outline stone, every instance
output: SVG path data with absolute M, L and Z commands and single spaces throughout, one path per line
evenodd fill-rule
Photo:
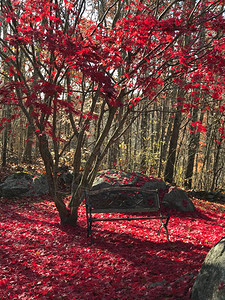
M 38 196 L 43 195 L 49 193 L 49 188 L 47 180 L 47 177 L 44 175 L 38 175 L 40 176 L 36 176 L 33 178 L 31 186 L 28 192 L 26 192 L 24 196 Z
M 19 173 L 12 174 L 8 176 L 2 184 L 0 184 L 0 194 L 2 197 L 11 198 L 20 197 L 37 196 L 45 194 L 49 192 L 49 189 L 46 176 L 44 175 L 31 176 L 30 174 L 22 172 L 17 172 Z
M 192 289 L 191 296 L 192 300 L 225 300 L 225 237 L 223 237 L 209 252 L 207 255 L 199 273 L 197 276 Z
M 125 186 L 129 185 L 134 186 L 138 179 L 138 177 L 136 174 L 129 172 L 125 172 L 112 169 L 110 169 L 108 170 L 100 171 L 97 176 L 92 186 L 92 190 L 94 190 L 111 187 L 114 186 Z
M 148 189 L 154 189 L 152 190 L 156 189 L 160 190 L 160 189 L 164 190 L 168 189 L 167 185 L 164 181 L 160 180 L 156 180 L 158 181 L 152 181 L 146 182 L 143 186 L 143 188 Z
M 151 289 L 152 288 L 156 288 L 154 287 L 165 285 L 167 283 L 165 279 L 164 279 L 161 281 L 152 283 L 147 286 L 147 287 Z
M 193 197 L 200 199 L 206 199 L 208 194 L 206 191 L 202 191 L 196 190 L 198 191 L 193 190 L 191 191 L 189 191 L 188 194 Z
M 104 170 L 99 172 L 96 177 L 92 186 L 92 190 L 97 190 L 107 188 L 109 188 L 113 186 L 117 187 L 122 186 L 134 186 L 149 190 L 153 190 L 158 189 L 159 191 L 159 197 L 161 201 L 167 191 L 168 193 L 168 188 L 165 182 L 160 178 L 155 178 L 151 176 L 147 176 L 139 172 L 126 172 L 113 169 L 108 170 Z M 107 204 L 109 199 L 104 199 L 98 200 Z M 132 203 L 137 200 L 127 198 L 126 201 L 127 202 L 131 201 Z M 107 194 L 104 198 L 114 197 L 113 193 L 112 195 Z M 131 198 L 133 197 L 128 196 Z
M 0 185 L 1 195 L 2 197 L 11 198 L 17 197 L 24 196 L 26 192 L 28 192 L 31 187 L 32 183 L 33 180 L 31 175 L 28 174 L 23 172 L 19 172 L 19 173 L 12 174 L 7 177 L 4 182 Z
M 104 177 L 96 177 L 92 186 L 92 190 L 97 190 L 105 188 L 108 188 L 112 186 L 112 183 L 111 182 L 107 182 Z
M 72 172 L 68 171 L 69 172 L 63 172 L 59 175 L 58 180 L 59 178 L 59 184 L 62 185 L 66 185 L 71 186 L 73 180 L 73 176 Z
M 222 189 L 218 190 L 209 192 L 205 191 L 198 191 L 192 190 L 187 192 L 190 197 L 194 197 L 200 199 L 212 202 L 220 202 L 224 203 L 225 201 L 225 197 L 224 190 Z
M 108 170 L 100 171 L 94 181 L 92 188 L 94 190 L 105 188 L 113 186 L 139 186 L 144 188 L 145 189 L 153 189 L 166 190 L 168 189 L 166 183 L 159 178 L 154 178 L 151 176 L 147 176 L 138 172 L 127 172 L 111 169 Z
M 163 203 L 170 209 L 175 209 L 182 212 L 193 212 L 195 209 L 195 207 L 193 203 L 189 198 L 185 191 L 176 187 L 172 187 L 168 190 L 170 191 L 164 195 L 163 199 Z
M 212 201 L 216 199 L 216 196 L 214 194 L 210 194 L 210 192 L 207 197 L 208 202 L 209 201 Z

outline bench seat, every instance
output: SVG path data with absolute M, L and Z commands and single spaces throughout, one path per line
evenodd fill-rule
M 105 188 L 97 190 L 85 190 L 85 199 L 87 222 L 87 235 L 91 237 L 91 243 L 93 243 L 92 225 L 94 222 L 105 221 L 130 220 L 149 219 L 160 219 L 160 227 L 158 231 L 158 236 L 160 233 L 162 228 L 164 228 L 166 232 L 168 242 L 169 240 L 169 235 L 167 226 L 170 218 L 170 215 L 168 210 L 160 204 L 159 195 L 158 190 L 150 190 L 144 189 L 140 187 L 122 186 L 113 186 L 109 188 Z M 112 214 L 117 213 L 128 214 L 128 216 L 114 217 L 106 217 L 100 218 L 95 216 L 95 214 Z M 132 214 L 138 214 L 138 215 L 132 216 L 129 215 Z M 143 213 L 145 213 L 145 216 L 139 215 Z M 147 213 L 151 213 L 150 216 L 146 215 Z

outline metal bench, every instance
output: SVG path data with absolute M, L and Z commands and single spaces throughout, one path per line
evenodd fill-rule
M 93 241 L 92 225 L 94 222 L 105 221 L 131 220 L 146 219 L 159 219 L 161 223 L 158 232 L 158 236 L 160 233 L 162 228 L 164 228 L 166 232 L 168 242 L 169 240 L 169 235 L 167 226 L 170 218 L 169 210 L 163 209 L 160 204 L 158 190 L 149 190 L 138 187 L 123 186 L 119 187 L 117 186 L 115 187 L 105 188 L 97 190 L 86 190 L 85 193 L 86 215 L 87 217 L 87 236 L 91 238 L 91 245 Z M 115 213 L 122 213 L 123 215 L 120 217 L 95 217 L 94 214 L 112 214 Z M 128 214 L 130 215 L 125 216 L 123 214 Z M 145 212 L 145 215 L 141 214 Z M 149 216 L 148 213 L 152 213 Z

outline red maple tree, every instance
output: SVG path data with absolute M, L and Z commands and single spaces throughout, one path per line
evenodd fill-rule
M 91 19 L 85 1 L 44 0 L 40 1 L 30 0 L 2 0 L 1 5 L 1 20 L 4 31 L 0 39 L 0 55 L 3 67 L 0 91 L 1 103 L 18 109 L 12 117 L 16 118 L 20 112 L 25 115 L 30 126 L 38 139 L 40 152 L 45 165 L 49 186 L 61 219 L 61 223 L 76 224 L 78 208 L 83 190 L 91 186 L 96 175 L 100 164 L 112 143 L 122 135 L 140 112 L 134 114 L 137 103 L 143 101 L 147 108 L 162 92 L 166 95 L 168 90 L 176 88 L 183 92 L 177 95 L 177 104 L 186 114 L 192 106 L 204 105 L 204 93 L 196 93 L 196 87 L 209 94 L 216 101 L 220 100 L 224 89 L 224 53 L 225 41 L 223 37 L 225 26 L 223 1 L 168 1 L 162 5 L 160 1 L 145 2 L 132 0 L 127 6 L 123 1 L 110 2 L 104 14 L 95 22 L 96 11 Z M 68 209 L 58 192 L 57 181 L 59 160 L 68 145 L 73 139 L 75 147 L 74 155 L 72 196 Z M 62 115 L 69 120 L 74 134 L 63 140 L 60 134 L 60 119 Z M 85 163 L 81 172 L 82 152 L 86 143 L 91 145 L 88 149 Z M 219 113 L 224 117 L 224 104 L 220 103 Z M 186 97 L 187 93 L 194 93 L 191 104 Z M 221 120 L 220 134 L 224 138 L 224 124 Z M 206 130 L 201 123 L 197 123 L 197 130 Z M 11 120 L 1 119 L 1 127 Z M 93 127 L 97 128 L 95 136 L 90 134 Z

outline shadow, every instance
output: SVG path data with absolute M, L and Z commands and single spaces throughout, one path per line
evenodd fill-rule
M 218 248 L 214 248 L 211 252 L 211 264 L 210 261 L 206 262 L 204 262 L 194 284 L 191 295 L 191 299 L 224 299 L 225 294 L 224 293 L 223 268 L 223 264 L 221 259 L 220 262 L 217 255 L 216 255 L 218 252 Z M 221 246 L 221 248 L 225 248 L 225 237 L 224 237 L 218 242 Z M 213 246 L 216 247 L 216 245 Z M 223 255 L 222 252 L 221 255 Z
M 58 216 L 58 212 L 50 212 L 49 210 L 45 210 L 43 206 L 42 208 L 36 207 L 29 207 L 29 213 L 28 215 L 26 210 L 27 210 L 30 203 L 24 203 L 26 204 L 18 203 L 19 207 L 23 210 L 24 207 L 24 212 L 18 213 L 18 208 L 17 208 L 15 203 L 11 204 L 13 205 L 9 208 L 0 207 L 3 214 L 6 214 L 12 218 L 17 220 L 21 222 L 28 222 L 36 224 L 38 224 L 42 223 L 48 225 L 52 225 L 52 222 L 43 219 L 47 218 L 46 217 L 46 212 L 48 215 L 48 219 L 50 220 Z M 2 220 L 2 222 L 6 222 L 9 220 L 6 218 Z
M 140 237 L 136 237 L 135 232 L 131 234 L 123 232 L 122 233 L 100 228 L 93 228 L 94 242 L 90 247 L 104 248 L 113 251 L 114 253 L 121 254 L 120 248 L 128 247 L 127 249 L 133 248 L 145 250 L 149 249 L 171 250 L 171 251 L 182 252 L 190 253 L 191 249 L 208 252 L 210 248 L 209 246 L 198 245 L 191 243 L 183 242 L 180 240 L 175 240 L 168 242 L 166 239 L 166 235 L 164 231 L 158 238 L 157 232 L 159 231 L 151 228 L 146 228 L 151 234 L 154 237 L 159 241 L 148 240 L 146 236 L 146 240 Z M 130 255 L 128 250 L 126 259 L 130 259 Z M 140 227 L 135 225 L 132 227 Z M 144 229 L 144 226 L 140 228 Z
M 204 220 L 214 220 L 208 216 L 198 209 L 194 210 L 196 211 L 190 212 L 182 212 L 175 210 L 169 210 L 169 213 L 171 217 L 178 217 L 182 219 L 196 218 Z M 119 216 L 124 216 L 126 217 L 131 216 L 129 217 L 136 216 L 140 217 L 143 216 L 148 217 L 155 216 L 159 216 L 161 212 L 157 211 L 153 212 L 140 212 L 130 213 L 126 213 L 116 214 Z M 162 211 L 162 215 L 166 217 L 167 213 L 166 211 Z M 209 212 L 208 214 L 210 214 Z
M 125 300 L 130 299 L 163 300 L 167 299 L 182 300 L 189 299 L 189 291 L 205 257 L 210 248 L 209 246 L 178 240 L 176 234 L 170 234 L 171 242 L 167 242 L 165 231 L 158 238 L 156 227 L 152 228 L 151 224 L 122 220 L 122 226 L 118 226 L 114 223 L 108 222 L 99 222 L 93 225 L 94 244 L 90 246 L 90 241 L 87 237 L 87 232 L 85 208 L 81 208 L 77 226 L 60 225 L 57 212 L 52 211 L 52 207 L 30 205 L 19 208 L 10 204 L 10 213 L 6 205 L 0 208 L 5 215 L 2 219 L 5 233 L 0 237 L 1 245 L 1 267 L 0 272 L 4 279 L 10 277 L 9 282 L 3 286 L 3 296 L 19 297 L 23 299 L 38 299 L 45 300 L 72 299 L 103 300 L 119 299 Z M 203 214 L 198 213 L 196 217 L 209 221 L 214 221 Z M 179 213 L 180 218 L 194 218 L 192 214 Z M 7 285 L 13 285 L 12 289 L 7 293 Z
M 196 218 L 206 220 L 213 220 L 210 217 L 203 213 L 198 209 L 194 210 L 196 211 L 190 212 L 182 212 L 175 210 L 170 210 L 170 213 L 171 217 L 178 217 L 183 219 L 192 218 Z
M 140 299 L 161 299 L 163 300 L 167 298 L 177 300 L 184 300 L 189 299 L 190 290 L 194 282 L 194 279 L 197 274 L 206 255 L 210 249 L 209 246 L 184 242 L 181 240 L 174 240 L 171 242 L 166 241 L 166 235 L 158 239 L 156 231 L 152 230 L 155 235 L 155 242 L 151 237 L 147 238 L 143 238 L 127 232 L 117 232 L 112 230 L 108 230 L 99 226 L 94 226 L 94 242 L 91 246 L 89 238 L 81 238 L 84 234 L 84 227 L 78 225 L 77 229 L 64 226 L 60 228 L 69 236 L 72 234 L 80 234 L 80 238 L 77 246 L 88 250 L 90 254 L 97 253 L 97 261 L 100 262 L 95 270 L 96 273 L 101 274 L 103 266 L 108 265 L 112 262 L 112 269 L 110 273 L 114 270 L 113 278 L 118 277 L 115 283 L 110 282 L 114 290 L 120 289 L 124 282 L 125 278 L 133 278 L 134 282 L 138 282 L 138 286 L 147 285 L 146 292 L 146 297 L 140 296 Z M 127 289 L 127 297 L 118 297 L 118 299 L 139 299 L 132 296 L 132 290 Z M 107 254 L 108 256 L 107 262 L 103 257 Z M 101 299 L 100 296 L 92 299 Z M 116 264 L 112 260 L 112 258 L 116 260 Z M 131 271 L 123 271 L 129 268 Z M 98 280 L 104 281 L 102 278 Z M 111 299 L 106 297 L 105 299 Z M 118 287 L 116 286 L 117 281 Z

